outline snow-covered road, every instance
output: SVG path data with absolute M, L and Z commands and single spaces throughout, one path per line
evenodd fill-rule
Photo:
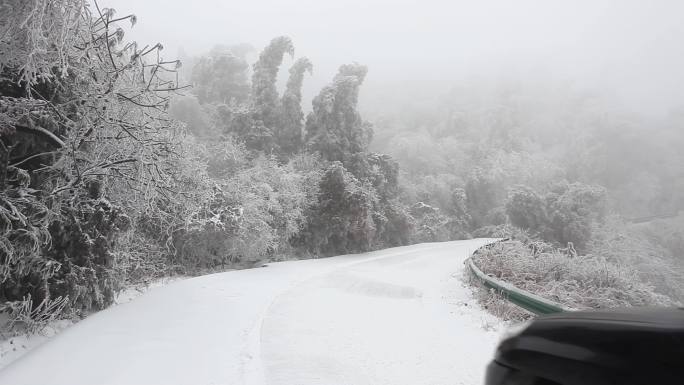
M 98 313 L 79 323 L 0 371 L 0 384 L 15 385 L 81 385 L 110 384 L 133 385 L 286 384 L 290 385 L 329 384 L 361 385 L 366 384 L 456 384 L 479 385 L 498 338 L 499 321 L 482 310 L 459 278 L 463 271 L 463 262 L 469 254 L 489 240 L 476 240 L 422 244 L 367 253 L 322 259 L 275 263 L 263 268 L 215 274 L 181 281 L 153 290 L 133 301 Z

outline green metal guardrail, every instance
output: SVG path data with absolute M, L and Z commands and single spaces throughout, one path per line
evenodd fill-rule
M 564 308 L 562 305 L 546 299 L 516 287 L 493 277 L 487 275 L 480 270 L 474 263 L 470 257 L 465 262 L 468 267 L 474 276 L 478 278 L 485 286 L 493 289 L 503 294 L 507 300 L 537 315 L 549 314 L 569 311 L 570 309 Z

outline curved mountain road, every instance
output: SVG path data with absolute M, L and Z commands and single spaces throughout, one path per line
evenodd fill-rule
M 181 281 L 155 289 L 135 300 L 98 313 L 77 324 L 0 371 L 0 384 L 25 385 L 70 385 L 119 384 L 123 385 L 268 384 L 278 385 L 449 384 L 479 385 L 498 338 L 495 326 L 500 322 L 482 310 L 459 278 L 464 269 L 463 262 L 475 249 L 491 241 L 486 239 L 422 244 L 367 253 L 322 259 L 274 263 L 267 267 L 216 274 Z

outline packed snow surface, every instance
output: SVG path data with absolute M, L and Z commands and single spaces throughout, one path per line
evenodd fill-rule
M 24 333 L 16 335 L 2 336 L 4 339 L 0 340 L 0 370 L 6 366 L 44 343 L 74 324 L 75 320 L 60 320 L 52 321 L 36 334 L 28 335 Z M 169 284 L 169 283 L 187 278 L 182 276 L 175 276 L 160 279 L 134 287 L 130 287 L 118 293 L 113 304 L 116 305 L 129 302 L 151 289 Z M 0 325 L 2 321 L 0 314 Z
M 474 250 L 491 241 L 486 239 L 473 240 L 413 245 L 368 253 L 310 260 L 274 263 L 266 267 L 210 275 L 176 282 L 154 289 L 134 300 L 98 313 L 69 328 L 0 371 L 0 384 L 33 385 L 157 384 L 161 385 L 278 384 L 298 385 L 429 384 L 481 385 L 485 366 L 492 356 L 502 324 L 478 306 L 469 289 L 459 278 L 464 272 L 463 262 Z

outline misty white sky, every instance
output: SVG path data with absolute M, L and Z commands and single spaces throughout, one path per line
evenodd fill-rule
M 116 8 L 118 16 L 135 12 L 139 23 L 126 35 L 142 42 L 161 42 L 167 47 L 166 56 L 175 56 L 179 46 L 190 54 L 200 54 L 216 44 L 250 43 L 260 50 L 273 36 L 289 35 L 295 43 L 296 56 L 308 56 L 315 65 L 313 78 L 307 80 L 305 94 L 310 96 L 331 79 L 340 64 L 356 61 L 369 66 L 369 73 L 364 92 L 381 95 L 383 89 L 397 90 L 403 84 L 445 88 L 474 77 L 489 79 L 540 76 L 597 89 L 620 98 L 630 106 L 645 112 L 660 113 L 680 104 L 684 97 L 684 0 L 499 0 L 477 1 L 441 0 L 248 0 L 242 1 L 220 0 L 99 0 L 100 6 Z

